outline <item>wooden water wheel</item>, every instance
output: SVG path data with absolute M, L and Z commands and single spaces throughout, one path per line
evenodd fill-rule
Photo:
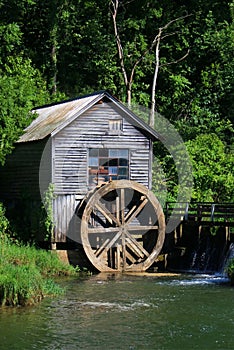
M 108 183 L 95 190 L 85 198 L 82 205 L 81 238 L 84 250 L 91 263 L 100 271 L 144 271 L 150 267 L 155 261 L 161 250 L 164 241 L 165 233 L 165 221 L 163 211 L 160 204 L 152 192 L 148 190 L 145 186 L 135 182 L 126 180 L 121 180 Z

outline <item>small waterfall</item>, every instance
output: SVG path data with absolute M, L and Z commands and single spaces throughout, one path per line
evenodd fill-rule
M 226 236 L 226 232 L 223 227 L 217 230 L 216 234 L 212 234 L 211 229 L 203 227 L 200 232 L 196 231 L 184 230 L 183 235 L 177 243 L 173 251 L 168 255 L 168 269 L 172 271 L 185 272 L 225 275 L 225 268 L 229 260 L 234 257 L 234 243 L 230 243 Z
M 234 243 L 231 243 L 227 252 L 224 259 L 223 265 L 221 271 L 221 273 L 225 275 L 225 270 L 228 265 L 229 261 L 232 259 L 234 259 Z

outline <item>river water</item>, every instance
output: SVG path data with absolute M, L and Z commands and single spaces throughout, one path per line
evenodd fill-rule
M 114 275 L 101 274 L 79 279 L 71 279 L 59 280 L 66 289 L 65 295 L 54 298 L 46 298 L 39 304 L 33 307 L 0 309 L 0 350 L 49 350 L 102 349 L 106 350 L 135 349 L 164 350 L 198 349 L 202 350 L 229 349 L 234 349 L 234 288 L 230 286 L 226 279 L 218 276 L 198 275 L 163 276 L 159 277 L 154 275 L 139 276 L 135 275 Z

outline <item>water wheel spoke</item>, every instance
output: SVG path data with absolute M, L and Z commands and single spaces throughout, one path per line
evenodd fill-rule
M 99 210 L 101 214 L 103 214 L 105 218 L 109 221 L 110 224 L 113 224 L 114 221 L 119 227 L 120 225 L 120 223 L 118 219 L 110 212 L 108 208 L 99 201 L 100 202 L 96 203 L 95 207 Z
M 127 236 L 126 239 L 126 245 L 137 257 L 144 258 L 145 255 L 142 253 L 141 249 L 140 249 L 134 244 L 133 244 L 132 240 L 130 240 Z
M 110 240 L 108 237 L 104 242 L 94 253 L 96 256 L 97 257 L 98 257 L 105 247 L 106 247 Z
M 106 253 L 115 243 L 120 237 L 122 233 L 120 232 L 119 232 L 112 238 L 113 239 L 108 242 L 107 243 L 104 248 L 100 253 L 99 256 L 101 256 L 104 252 Z
M 136 209 L 132 214 L 127 220 L 125 218 L 125 222 L 129 224 L 134 218 L 136 218 L 143 209 L 147 203 L 148 201 L 148 200 L 146 197 L 142 202 Z
M 105 234 L 118 232 L 119 230 L 119 228 L 117 227 L 106 227 L 108 228 L 103 227 L 99 226 L 101 227 L 96 227 L 88 228 L 88 234 L 100 234 L 105 233 Z
M 120 198 L 121 196 L 120 200 L 121 214 L 121 221 L 123 225 L 125 221 L 125 219 L 124 215 L 125 215 L 124 211 L 125 207 L 125 189 L 121 188 L 120 193 Z
M 137 207 L 135 204 L 129 211 L 126 215 L 125 218 L 125 222 L 129 221 L 128 220 L 128 219 L 135 210 Z
M 147 232 L 151 230 L 157 230 L 158 228 L 158 226 L 142 225 L 136 226 L 137 225 L 133 226 L 128 226 L 127 230 L 129 231 L 127 232 L 134 231 L 145 231 Z
M 121 269 L 121 265 L 122 261 L 121 256 L 122 251 L 122 247 L 121 245 L 117 243 L 116 246 L 116 267 L 118 271 Z
M 134 257 L 127 251 L 124 253 L 126 254 L 126 258 L 133 264 L 137 261 L 135 257 Z
M 116 196 L 116 201 L 115 205 L 116 217 L 117 222 L 120 222 L 120 200 L 119 196 Z
M 138 241 L 132 237 L 132 235 L 127 232 L 126 233 L 126 238 L 128 238 L 131 242 L 131 246 L 135 249 L 139 248 L 138 249 L 141 253 L 139 254 L 142 254 L 143 252 L 144 256 L 148 257 L 150 255 Z

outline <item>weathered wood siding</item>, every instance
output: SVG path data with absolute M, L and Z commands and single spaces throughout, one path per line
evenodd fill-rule
M 50 183 L 55 184 L 55 197 L 53 205 L 55 230 L 55 242 L 67 242 L 67 237 L 80 243 L 79 234 L 79 220 L 75 214 L 76 209 L 82 199 L 89 191 L 88 182 L 88 149 L 95 148 L 129 149 L 129 171 L 130 180 L 136 181 L 148 187 L 150 186 L 150 140 L 136 127 L 121 115 L 120 111 L 110 103 L 103 102 L 97 104 L 83 114 L 52 137 L 39 141 L 28 142 L 17 144 L 13 153 L 7 158 L 6 165 L 0 169 L 0 199 L 7 202 L 12 206 L 19 207 L 23 197 L 27 201 L 38 202 L 38 208 L 42 206 L 41 199 L 42 195 Z M 118 134 L 111 133 L 109 129 L 109 120 L 123 119 L 123 130 Z
M 120 119 L 121 115 L 108 103 L 96 104 L 92 109 L 83 114 L 53 137 L 52 143 L 53 163 L 53 172 L 52 181 L 55 185 L 55 190 L 56 198 L 54 202 L 55 234 L 55 240 L 58 242 L 66 241 L 66 236 L 79 242 L 78 227 L 78 218 L 74 215 L 75 211 L 81 200 L 88 192 L 88 149 L 93 148 L 116 148 L 129 149 L 129 157 L 130 179 L 149 187 L 150 140 L 144 134 L 125 119 L 123 119 L 123 131 L 118 135 L 109 134 L 109 120 Z
M 47 140 L 41 140 L 43 141 L 38 141 L 27 143 L 16 144 L 14 149 L 12 153 L 7 158 L 4 166 L 0 170 L 0 196 L 2 201 L 22 200 L 22 198 L 26 198 L 36 200 L 40 200 L 40 194 L 39 177 L 41 157 Z M 47 161 L 47 166 L 48 172 L 46 176 L 51 178 L 51 170 L 50 172 L 51 165 L 48 163 L 50 158 L 48 156 Z
M 78 118 L 56 135 L 53 140 L 53 182 L 55 185 L 56 194 L 76 194 L 85 195 L 88 190 L 88 148 L 121 148 L 130 150 L 130 179 L 138 182 L 148 187 L 149 185 L 149 153 L 150 141 L 138 130 L 125 119 L 123 121 L 123 132 L 119 135 L 115 135 L 109 134 L 109 120 L 115 119 L 119 119 L 120 115 L 107 103 L 98 104 Z

